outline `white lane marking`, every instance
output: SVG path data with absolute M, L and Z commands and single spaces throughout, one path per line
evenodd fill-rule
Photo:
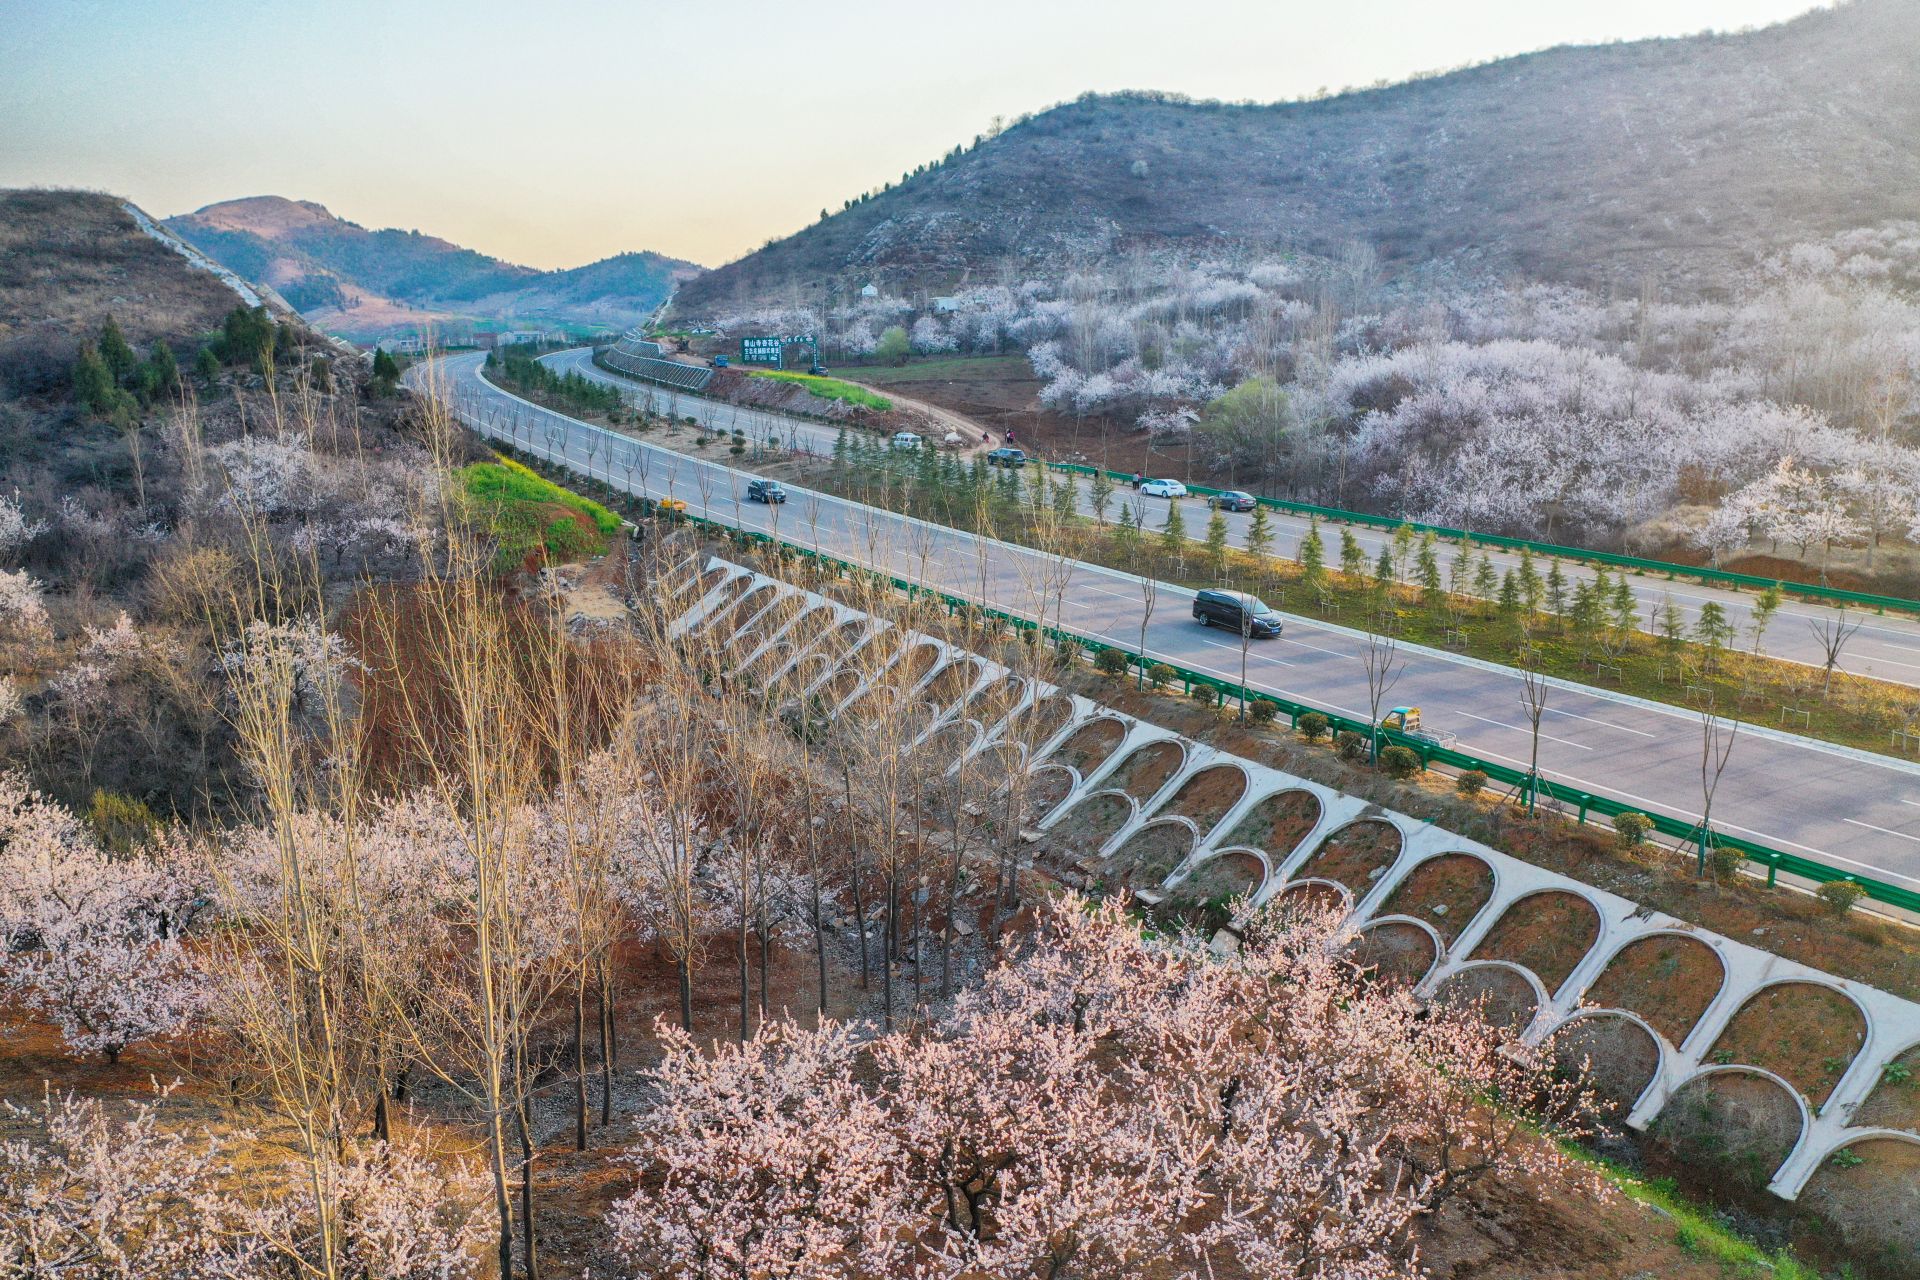
M 1528 762 L 1481 747 L 1477 749 L 1480 754 L 1493 759 L 1504 761 L 1524 771 L 1528 766 Z M 1543 778 L 1548 777 L 1549 771 L 1542 769 L 1540 773 Z
M 1338 657 L 1357 659 L 1358 655 L 1346 653 L 1310 644 L 1300 640 L 1289 639 L 1283 635 L 1281 639 L 1286 643 Z
M 1658 736 L 1652 733 L 1625 727 L 1591 717 L 1585 716 L 1555 708 L 1548 707 L 1542 709 L 1549 713 L 1581 720 L 1615 730 L 1651 739 Z
M 1291 663 L 1256 652 L 1248 653 L 1249 664 L 1257 662 L 1287 667 L 1296 665 Z M 1240 646 L 1227 644 L 1204 637 L 1198 637 L 1202 642 L 1214 647 L 1227 649 L 1235 653 L 1240 652 Z
M 1920 837 L 1850 818 L 1845 818 L 1841 820 L 1846 823 L 1897 837 L 1915 843 L 1920 843 Z
M 1531 733 L 1530 727 L 1511 724 L 1475 714 L 1450 708 L 1452 714 L 1456 714 L 1488 724 L 1523 733 Z M 1539 736 L 1543 739 L 1583 750 L 1591 751 L 1592 747 L 1541 732 Z
M 1728 822 L 1723 819 L 1715 821 L 1716 828 L 1742 834 L 1775 847 L 1796 849 L 1820 859 L 1851 865 L 1880 878 L 1900 880 L 1920 887 L 1920 878 L 1895 871 L 1880 865 L 1861 861 L 1782 836 Z M 1698 821 L 1699 813 L 1674 804 L 1658 802 L 1635 793 L 1601 783 L 1588 783 L 1563 771 L 1542 769 L 1542 776 L 1560 778 L 1580 789 L 1597 794 L 1606 793 L 1653 811 L 1663 809 L 1677 817 Z
M 1914 807 L 1920 807 L 1920 802 L 1909 800 L 1902 798 L 1899 802 Z

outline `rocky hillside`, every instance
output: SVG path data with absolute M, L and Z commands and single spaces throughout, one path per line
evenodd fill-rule
M 1652 274 L 1674 287 L 1711 287 L 1760 250 L 1920 211 L 1920 5 L 1911 0 L 1858 0 L 1757 32 L 1552 50 L 1381 89 L 1273 106 L 1198 104 L 1140 95 L 1092 97 L 1048 111 L 793 236 L 687 284 L 675 310 L 690 318 L 735 306 L 877 277 L 890 292 L 952 285 L 992 263 L 1083 259 L 1125 248 L 1249 241 L 1333 255 L 1356 241 L 1371 245 L 1389 271 L 1416 265 L 1467 275 L 1507 274 L 1633 286 Z
M 434 323 L 445 326 L 480 321 L 517 325 L 577 323 L 622 327 L 649 315 L 680 281 L 699 272 L 697 265 L 653 253 L 626 253 L 578 268 L 545 272 L 501 261 L 417 231 L 371 230 L 337 217 L 318 203 L 263 196 L 220 203 L 167 221 L 172 230 L 235 271 L 275 287 L 311 321 L 333 331 L 364 339 Z

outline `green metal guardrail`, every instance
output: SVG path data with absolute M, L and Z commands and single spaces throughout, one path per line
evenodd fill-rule
M 1034 632 L 1058 645 L 1071 645 L 1091 655 L 1110 649 L 1124 654 L 1130 671 L 1144 672 L 1156 665 L 1169 667 L 1188 693 L 1199 687 L 1213 690 L 1217 706 L 1243 697 L 1274 704 L 1296 729 L 1301 717 L 1312 712 L 1326 718 L 1331 732 L 1375 733 L 1383 744 L 1409 747 L 1420 757 L 1423 768 L 1437 764 L 1481 771 L 1492 781 L 1511 786 L 1575 811 L 1581 825 L 1593 814 L 1612 818 L 1629 811 L 1645 814 L 1657 832 L 1697 846 L 1705 834 L 1708 845 L 1736 850 L 1748 861 L 1765 868 L 1769 887 L 1781 871 L 1820 884 L 1844 880 L 1857 884 L 1869 899 L 1920 914 L 1920 893 L 1718 831 L 1702 832 L 1701 826 L 1542 778 L 1531 778 L 1527 771 L 1428 742 L 1385 727 L 1378 727 L 1308 704 L 1195 671 L 1115 645 L 1050 626 L 864 567 L 788 540 L 683 511 L 667 512 L 666 519 L 714 531 L 743 545 L 783 548 L 851 577 L 905 593 L 911 598 L 933 597 L 951 613 L 967 609 L 1020 631 Z M 651 499 L 621 494 L 595 480 L 611 496 L 635 503 L 647 514 L 657 514 L 657 504 Z
M 1445 539 L 1516 551 L 1524 549 L 1548 557 L 1588 562 L 1641 572 L 1697 579 L 1702 582 L 1762 590 L 1772 585 L 1792 594 L 1853 607 L 1920 613 L 1920 601 L 1809 583 L 1781 580 L 1708 567 L 1683 565 L 1634 556 L 1469 531 L 1398 518 L 1267 497 L 1255 497 L 1261 505 L 1285 512 L 1393 531 L 1403 527 Z M 1080 464 L 1044 463 L 1049 469 L 1090 477 L 1101 469 Z M 1187 484 L 1188 491 L 1205 497 L 1226 491 L 1205 485 Z M 1109 478 L 1130 484 L 1131 474 L 1106 471 Z

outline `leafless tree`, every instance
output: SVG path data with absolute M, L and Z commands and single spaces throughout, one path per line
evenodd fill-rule
M 1728 764 L 1739 729 L 1739 722 L 1724 719 L 1716 713 L 1710 700 L 1707 708 L 1702 715 L 1702 739 L 1701 778 L 1703 802 L 1697 852 L 1697 874 L 1706 875 L 1708 857 L 1712 842 L 1711 811 L 1715 794 Z
M 1823 675 L 1822 698 L 1829 696 L 1834 672 L 1846 646 L 1862 624 L 1848 622 L 1845 610 L 1842 606 L 1834 617 L 1808 619 L 1808 629 L 1823 653 Z
M 1137 687 L 1144 688 L 1146 679 L 1147 655 L 1147 635 L 1150 620 L 1156 604 L 1159 586 L 1157 579 L 1142 574 L 1139 579 L 1143 606 L 1140 625 L 1140 636 L 1138 652 Z
M 1377 759 L 1379 748 L 1380 708 L 1404 672 L 1405 664 L 1397 659 L 1397 638 L 1367 631 L 1362 658 L 1368 688 L 1370 755 Z
M 1539 771 L 1538 760 L 1542 718 L 1547 708 L 1547 700 L 1550 686 L 1545 675 L 1530 665 L 1521 669 L 1520 708 L 1529 725 L 1531 743 L 1527 787 L 1526 810 L 1534 813 L 1539 783 Z

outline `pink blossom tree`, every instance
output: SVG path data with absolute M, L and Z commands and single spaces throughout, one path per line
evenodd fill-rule
M 1248 1273 L 1323 1278 L 1417 1277 L 1420 1224 L 1455 1194 L 1488 1177 L 1533 1178 L 1565 1166 L 1557 1150 L 1526 1127 L 1541 1122 L 1578 1132 L 1588 1096 L 1468 1010 L 1420 1010 L 1403 990 L 1371 980 L 1345 957 L 1349 938 L 1329 915 L 1257 916 L 1239 953 L 1218 957 L 1195 938 L 1145 940 L 1122 903 L 1062 902 L 1027 952 L 998 966 L 941 1021 L 856 1046 L 846 1029 L 768 1025 L 749 1043 L 702 1053 L 678 1036 L 653 1078 L 662 1103 L 636 1156 L 644 1188 L 612 1211 L 615 1234 L 629 1260 L 688 1259 L 673 1275 L 898 1275 L 1117 1278 L 1165 1264 L 1172 1274 L 1205 1275 L 1230 1258 Z M 822 1174 L 817 1161 L 859 1172 L 857 1191 Z
M 133 1042 L 179 1033 L 205 1008 L 206 986 L 180 939 L 200 896 L 178 866 L 146 849 L 129 858 L 109 858 L 77 820 L 10 774 L 0 778 L 0 951 L 8 960 L 0 970 L 0 990 L 57 1024 L 68 1047 L 81 1052 L 102 1051 L 111 1063 Z

